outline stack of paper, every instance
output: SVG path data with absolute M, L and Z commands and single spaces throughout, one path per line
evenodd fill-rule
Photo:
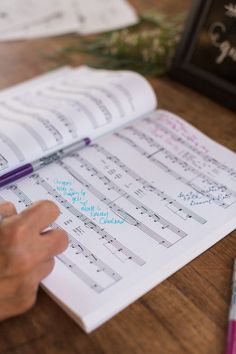
M 85 1 L 79 0 L 1 0 L 0 13 L 0 41 L 27 39 L 41 37 L 59 35 L 75 32 L 83 34 L 88 34 L 115 29 L 134 24 L 137 22 L 137 17 L 133 8 L 128 4 L 126 0 L 87 0 Z

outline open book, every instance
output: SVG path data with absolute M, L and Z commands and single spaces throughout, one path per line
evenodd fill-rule
M 73 69 L 68 67 L 4 91 L 0 95 L 0 175 L 4 174 L 26 163 L 47 155 L 86 137 L 92 138 L 92 145 L 44 168 L 28 177 L 4 188 L 0 192 L 1 201 L 8 200 L 14 203 L 20 211 L 39 199 L 50 199 L 60 206 L 61 216 L 51 227 L 66 229 L 71 245 L 65 252 L 57 257 L 54 272 L 43 281 L 43 288 L 89 333 L 235 229 L 236 225 L 236 154 L 217 144 L 180 118 L 169 112 L 156 109 L 157 103 L 154 92 L 148 82 L 137 73 L 100 71 L 84 67 Z

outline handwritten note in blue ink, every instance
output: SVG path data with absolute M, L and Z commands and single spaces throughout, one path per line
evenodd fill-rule
M 215 185 L 211 186 L 208 186 L 210 187 L 202 191 L 202 193 L 195 191 L 191 191 L 186 193 L 182 192 L 179 193 L 178 198 L 182 199 L 184 201 L 188 202 L 190 206 L 205 205 L 203 204 L 207 205 L 211 204 L 216 201 L 221 202 L 222 202 L 226 199 L 230 198 L 230 196 L 227 192 L 226 193 L 227 189 L 225 186 L 221 185 Z
M 56 186 L 56 190 L 65 196 L 70 203 L 75 204 L 79 204 L 81 211 L 88 214 L 92 219 L 104 225 L 112 224 L 113 225 L 119 225 L 124 224 L 125 221 L 121 218 L 116 218 L 112 217 L 111 212 L 106 210 L 102 210 L 100 206 L 93 204 L 89 203 L 88 196 L 87 192 L 83 188 L 79 190 L 75 190 L 73 187 L 73 181 L 69 180 L 64 180 L 55 179 L 54 182 Z

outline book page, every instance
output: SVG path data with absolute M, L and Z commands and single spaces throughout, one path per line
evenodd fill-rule
M 28 39 L 66 34 L 75 32 L 82 34 L 89 34 L 104 31 L 108 31 L 128 26 L 137 23 L 138 18 L 134 9 L 126 0 L 88 0 L 86 1 L 80 0 L 1 0 L 0 17 L 0 41 L 4 41 Z
M 148 82 L 141 76 L 135 73 L 123 71 L 118 72 L 90 69 L 86 67 L 81 68 L 62 71 L 58 77 L 53 76 L 45 77 L 36 84 L 21 85 L 17 87 L 3 92 L 0 96 L 0 149 L 1 153 L 0 166 L 0 175 L 24 164 L 45 156 L 84 138 L 94 139 L 156 108 L 156 100 L 154 92 Z
M 99 32 L 103 32 L 110 31 L 137 24 L 138 20 L 138 16 L 135 10 L 128 1 L 124 0 L 99 0 L 99 2 L 96 0 L 90 0 L 86 1 L 80 0 L 72 0 L 74 4 L 75 10 L 78 16 L 77 17 L 79 23 L 77 32 L 83 35 L 93 34 Z
M 74 32 L 77 25 L 76 17 L 69 4 L 70 0 L 39 0 L 41 1 L 33 0 L 1 0 L 0 17 L 0 40 L 3 41 L 18 40 L 63 34 Z
M 0 193 L 2 200 L 11 200 L 20 211 L 38 199 L 51 199 L 61 208 L 61 216 L 51 227 L 65 229 L 68 233 L 70 245 L 67 251 L 57 257 L 56 267 L 51 275 L 43 281 L 43 285 L 56 300 L 88 332 L 94 329 L 218 241 L 236 227 L 236 154 L 219 145 L 176 116 L 164 111 L 160 111 L 146 116 L 143 120 L 133 123 L 113 134 L 100 139 L 92 146 L 45 168 L 17 184 L 8 187 Z

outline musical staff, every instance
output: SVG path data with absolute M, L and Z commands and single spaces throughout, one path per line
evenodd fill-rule
M 8 37 L 10 32 L 10 38 L 12 35 L 12 31 L 17 33 L 20 32 L 20 33 L 25 32 L 26 34 L 27 32 L 26 37 L 28 37 L 28 31 L 36 26 L 41 26 L 47 29 L 49 25 L 50 27 L 54 22 L 58 23 L 64 16 L 63 11 L 54 11 L 56 12 L 45 15 L 42 14 L 41 16 L 36 19 L 38 20 L 32 19 L 31 21 L 31 16 L 28 16 L 27 21 L 28 22 L 23 22 L 15 27 L 15 25 L 13 25 L 13 27 L 4 28 L 2 31 L 1 35 L 6 36 Z M 36 8 L 34 7 L 31 2 L 28 8 L 32 7 L 34 9 Z M 22 17 L 22 15 L 18 14 L 17 18 Z M 12 15 L 5 14 L 6 16 L 8 15 L 10 19 Z M 13 39 L 15 35 L 18 40 L 18 36 L 15 34 L 13 35 Z M 23 38 L 25 38 L 24 36 L 23 34 Z
M 6 158 L 0 153 L 0 170 L 3 170 L 7 168 L 8 166 L 8 162 Z
M 47 149 L 45 142 L 40 135 L 32 126 L 28 124 L 24 121 L 15 119 L 11 117 L 6 117 L 1 114 L 0 116 L 0 120 L 2 120 L 6 122 L 10 122 L 15 124 L 21 128 L 24 128 L 36 141 L 42 150 L 42 151 L 46 151 Z
M 200 178 L 202 179 L 210 185 L 212 185 L 216 186 L 220 188 L 220 184 L 212 178 L 208 176 L 189 164 L 185 161 L 179 158 L 161 145 L 157 143 L 147 134 L 145 134 L 141 132 L 137 129 L 133 127 L 129 127 L 126 129 L 132 130 L 133 134 L 138 136 L 141 139 L 145 139 L 146 143 L 147 142 L 153 147 L 157 148 L 159 153 L 163 155 L 164 154 L 166 158 L 170 159 L 172 162 L 178 164 L 185 172 L 187 171 L 192 173 L 196 178 Z M 236 198 L 236 192 L 231 190 L 227 187 L 226 187 L 228 192 L 234 197 Z M 193 179 L 193 181 L 197 181 L 195 180 Z
M 90 263 L 92 265 L 96 267 L 96 272 L 104 272 L 107 276 L 111 278 L 114 283 L 120 281 L 122 277 L 116 272 L 106 264 L 93 253 L 74 237 L 70 234 L 68 234 L 71 247 L 74 249 L 76 249 L 76 253 L 77 255 L 81 255 L 87 259 Z M 54 227 L 56 227 L 55 223 L 54 222 Z
M 73 138 L 74 139 L 76 139 L 78 135 L 76 127 L 72 119 L 68 117 L 67 117 L 54 107 L 50 107 L 50 105 L 48 106 L 45 100 L 37 98 L 37 104 L 36 102 L 32 100 L 30 101 L 26 99 L 23 97 L 15 97 L 14 100 L 18 101 L 22 104 L 30 108 L 42 110 L 48 112 L 52 114 L 57 118 L 59 122 L 61 122 L 69 133 Z
M 67 172 L 87 189 L 96 197 L 113 211 L 117 215 L 126 222 L 135 227 L 139 229 L 146 235 L 150 237 L 156 241 L 161 245 L 165 247 L 169 248 L 181 238 L 185 237 L 187 234 L 173 225 L 153 211 L 148 208 L 144 206 L 126 193 L 124 191 L 122 196 L 122 190 L 118 188 L 114 185 L 114 187 L 121 197 L 132 201 L 135 206 L 135 212 L 137 209 L 141 210 L 141 213 L 146 213 L 154 219 L 154 223 L 159 223 L 162 225 L 161 230 L 168 229 L 175 233 L 179 237 L 174 241 L 170 241 L 156 232 L 125 210 L 119 206 L 116 202 L 118 199 L 117 197 L 113 200 L 110 199 L 102 193 L 96 188 L 87 182 L 88 181 L 84 178 L 76 171 L 64 162 L 60 161 L 58 165 L 62 166 Z M 98 178 L 104 181 L 108 188 L 112 189 L 112 181 L 111 184 L 108 178 L 104 177 L 100 174 Z
M 143 266 L 146 262 L 126 247 L 114 237 L 110 235 L 107 231 L 98 225 L 92 220 L 85 215 L 63 197 L 63 196 L 41 177 L 37 174 L 33 174 L 30 178 L 34 179 L 36 183 L 42 187 L 50 195 L 56 200 L 69 212 L 73 215 L 85 225 L 88 228 L 95 232 L 99 237 L 99 238 L 103 243 L 106 248 L 116 257 L 123 262 L 131 261 L 135 263 L 140 266 Z
M 168 229 L 182 239 L 188 235 L 182 230 L 181 230 L 170 222 L 154 211 L 147 206 L 140 202 L 139 200 L 128 193 L 113 182 L 100 171 L 85 159 L 81 157 L 79 153 L 76 153 L 72 155 L 81 163 L 80 167 L 83 168 L 85 167 L 88 171 L 91 171 L 93 177 L 98 179 L 103 182 L 107 190 L 111 190 L 115 191 L 120 198 L 118 200 L 117 195 L 114 199 L 116 202 L 123 198 L 134 205 L 135 209 L 139 211 L 141 215 L 147 214 L 148 217 L 153 219 L 154 223 L 160 223 L 162 229 Z M 87 182 L 76 172 L 69 166 L 63 162 L 58 162 L 62 166 L 75 178 L 77 177 L 83 183 Z M 91 186 L 87 184 L 86 187 L 97 197 L 102 201 L 104 201 L 105 195 L 98 194 L 98 190 Z M 114 201 L 110 201 L 107 197 L 104 203 L 112 209 L 114 205 Z M 143 227 L 144 227 L 140 221 L 133 219 L 136 221 L 132 224 L 139 227 L 143 232 Z M 123 216 L 128 223 L 128 217 L 125 217 L 125 212 L 123 209 Z M 153 233 L 149 234 L 149 229 L 148 231 L 147 236 L 153 237 Z M 115 212 L 118 206 L 115 203 Z M 161 239 L 161 244 L 163 244 L 162 241 Z
M 105 86 L 87 85 L 81 85 L 80 83 L 80 88 L 90 91 L 92 90 L 96 92 L 101 93 L 111 100 L 113 104 L 117 109 L 121 118 L 122 118 L 125 116 L 125 112 L 123 107 L 119 100 L 118 100 L 117 96 L 113 94 L 112 90 L 108 90 Z M 63 80 L 63 85 L 74 88 L 78 88 L 78 86 L 74 82 Z
M 62 254 L 56 257 L 68 268 L 81 280 L 88 286 L 92 289 L 98 293 L 100 293 L 104 291 L 105 289 L 100 285 L 96 282 L 87 274 L 76 264 L 64 254 Z
M 8 104 L 9 103 L 1 102 L 0 101 L 0 105 L 7 109 L 10 112 L 18 114 L 23 115 L 26 117 L 28 117 L 41 123 L 46 130 L 54 137 L 56 143 L 56 147 L 57 145 L 61 145 L 63 142 L 63 137 L 62 135 L 54 125 L 47 119 L 41 117 L 38 113 L 34 113 L 28 112 L 23 109 L 17 108 Z M 49 149 L 53 147 L 51 146 L 47 148 Z
M 36 94 L 58 103 L 59 102 L 65 102 L 69 106 L 77 111 L 77 113 L 79 113 L 83 112 L 83 113 L 86 117 L 90 123 L 93 128 L 96 129 L 100 126 L 99 125 L 96 118 L 87 105 L 83 104 L 80 100 L 76 99 L 69 98 L 64 96 L 52 95 L 46 93 L 38 90 L 36 93 Z
M 59 259 L 72 271 L 85 283 L 92 289 L 98 293 L 100 293 L 105 290 L 112 285 L 122 279 L 122 277 L 87 248 L 72 235 L 67 232 L 69 240 L 69 245 L 72 250 L 74 250 L 77 257 L 78 264 L 75 264 L 66 254 L 61 254 L 56 257 Z M 24 204 L 25 208 L 32 204 L 32 200 L 16 185 L 12 185 L 7 188 L 7 190 L 13 192 L 17 197 L 19 202 Z M 89 271 L 91 267 L 91 274 L 95 273 L 97 280 L 94 279 L 79 267 L 81 266 L 77 265 L 86 262 Z M 107 285 L 106 287 L 102 286 L 98 283 L 100 273 L 104 273 L 107 278 L 106 281 Z M 63 230 L 64 229 L 55 222 L 49 226 L 54 229 L 59 229 Z M 81 256 L 86 260 L 82 262 Z
M 0 133 L 0 138 L 4 144 L 6 144 L 12 151 L 16 157 L 19 163 L 25 161 L 25 157 L 21 151 L 18 147 L 14 142 L 13 140 L 8 137 L 8 136 L 1 132 Z
M 87 248 L 80 242 L 70 234 L 68 234 L 70 245 L 71 248 L 75 250 L 78 260 L 78 264 L 75 264 L 73 261 L 64 254 L 57 256 L 60 260 L 64 261 L 66 260 L 65 264 L 78 276 L 92 289 L 99 293 L 100 293 L 121 280 L 123 278 L 110 267 L 106 264 Z M 89 268 L 91 268 L 91 273 L 95 273 L 97 279 L 94 279 L 82 270 L 78 265 L 79 264 L 82 263 L 81 257 L 83 257 Z M 106 286 L 99 284 L 99 277 L 102 272 L 105 276 L 106 280 Z M 53 227 L 56 228 L 60 228 L 54 222 Z
M 188 149 L 195 153 L 197 155 L 201 157 L 204 161 L 212 164 L 222 171 L 226 171 L 230 176 L 232 176 L 236 177 L 236 171 L 208 155 L 208 154 L 203 152 L 193 145 L 189 143 L 186 139 L 184 139 L 179 135 L 178 135 L 172 130 L 164 125 L 158 120 L 154 120 L 150 118 L 145 118 L 144 121 L 151 125 L 153 125 L 164 132 L 170 136 L 172 140 L 177 142 L 184 146 Z
M 138 138 L 143 141 L 145 141 L 150 148 L 155 148 L 156 150 L 151 154 L 140 145 L 132 139 L 121 133 L 116 133 L 115 136 L 119 139 L 126 143 L 137 151 L 143 156 L 160 168 L 165 172 L 169 174 L 176 179 L 186 185 L 190 187 L 199 193 L 205 196 L 221 207 L 226 208 L 236 202 L 236 192 L 232 191 L 226 186 L 221 186 L 220 184 L 188 164 L 188 163 L 180 159 L 170 152 L 160 144 L 158 143 L 148 135 L 143 133 L 137 129 L 133 127 L 127 127 L 126 129 L 132 134 L 134 138 Z M 226 193 L 232 197 L 225 200 L 221 200 L 217 198 L 210 192 L 204 190 L 204 186 L 210 188 L 214 187 L 220 189 L 224 188 Z M 177 165 L 185 173 L 181 174 L 172 168 L 168 167 L 165 163 L 156 157 L 157 155 L 161 156 L 163 160 L 167 159 L 171 161 L 173 165 Z
M 10 191 L 16 195 L 18 199 L 18 203 L 20 203 L 24 204 L 25 207 L 27 207 L 31 206 L 33 202 L 32 201 L 17 185 L 10 185 L 10 186 L 5 189 L 9 191 Z
M 208 221 L 202 217 L 180 203 L 174 199 L 169 195 L 166 192 L 162 191 L 146 180 L 125 164 L 116 156 L 112 154 L 102 146 L 97 144 L 95 144 L 90 147 L 92 150 L 93 148 L 98 152 L 102 154 L 110 161 L 111 161 L 124 172 L 136 181 L 142 185 L 143 189 L 153 193 L 160 198 L 160 201 L 164 203 L 166 207 L 185 220 L 192 219 L 196 221 L 201 224 L 204 224 Z
M 109 109 L 103 102 L 102 100 L 95 95 L 92 94 L 91 91 L 83 91 L 83 90 L 79 88 L 76 90 L 64 89 L 56 87 L 52 87 L 52 86 L 48 88 L 54 92 L 71 95 L 77 95 L 87 99 L 93 104 L 95 104 L 98 109 L 103 115 L 103 116 L 105 119 L 106 123 L 108 123 L 112 121 L 112 114 Z

